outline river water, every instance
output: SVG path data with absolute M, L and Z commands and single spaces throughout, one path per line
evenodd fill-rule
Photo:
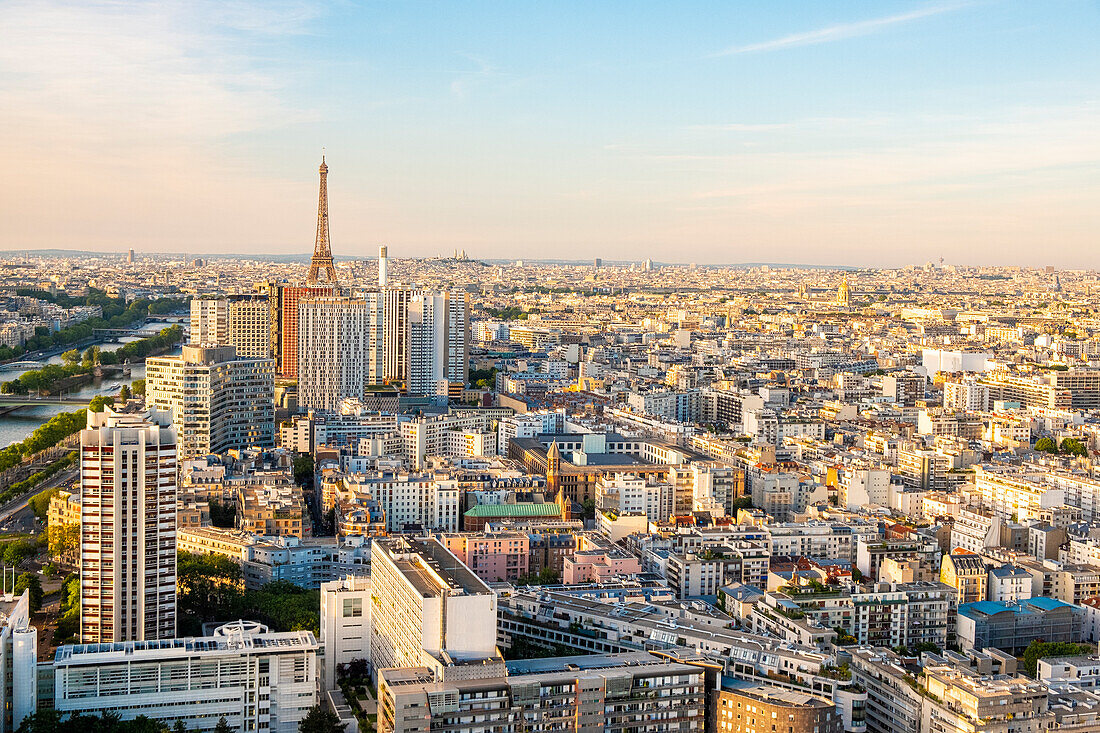
M 77 405 L 44 405 L 25 408 L 0 417 L 0 448 L 22 441 L 41 425 L 57 414 L 80 409 Z M 93 397 L 97 395 L 116 395 L 121 384 L 130 384 L 133 380 L 145 378 L 145 368 L 143 362 L 131 365 L 131 373 L 127 378 L 119 374 L 97 379 L 77 390 L 68 392 L 65 396 Z M 112 351 L 129 342 L 139 340 L 137 335 L 110 342 L 97 342 L 102 351 Z M 152 335 L 171 324 L 164 322 L 151 322 L 139 329 Z M 10 381 L 24 373 L 15 369 L 10 371 L 0 371 L 0 381 Z M 60 355 L 49 359 L 49 363 L 61 363 Z

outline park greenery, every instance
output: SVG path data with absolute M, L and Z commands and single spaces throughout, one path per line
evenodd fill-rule
M 495 389 L 495 377 L 498 371 L 496 367 L 492 367 L 487 369 L 472 370 L 469 374 L 469 382 L 472 386 L 490 390 Z
M 13 593 L 17 599 L 25 592 L 29 591 L 30 611 L 33 613 L 41 609 L 44 593 L 39 575 L 35 572 L 24 572 L 18 576 L 15 582 Z
M 344 733 L 345 726 L 341 724 L 337 715 L 326 707 L 315 705 L 309 709 L 306 716 L 299 722 L 299 733 Z
M 99 365 L 109 365 L 132 361 L 143 360 L 146 356 L 176 345 L 182 340 L 183 332 L 179 324 L 159 330 L 157 334 L 123 345 L 115 351 L 101 351 L 98 346 L 88 347 L 82 355 L 73 350 L 65 352 L 62 356 L 64 364 L 48 364 L 38 369 L 27 371 L 15 379 L 0 383 L 0 392 L 7 394 L 25 395 L 31 393 L 49 392 L 62 380 L 90 373 Z
M 508 306 L 500 309 L 494 308 L 486 308 L 485 311 L 487 316 L 494 319 L 507 321 L 514 320 L 522 320 L 527 318 L 527 313 L 524 312 L 524 309 L 518 306 Z
M 244 588 L 241 566 L 231 559 L 213 555 L 198 555 L 182 552 L 178 554 L 177 573 L 177 603 L 181 636 L 198 635 L 204 622 L 222 622 L 239 619 L 256 620 L 277 631 L 309 630 L 318 635 L 320 598 L 318 590 L 307 590 L 286 581 L 271 582 L 256 590 L 248 590 Z
M 94 335 L 94 330 L 108 328 L 116 329 L 127 328 L 151 315 L 163 315 L 182 309 L 187 305 L 187 301 L 165 298 L 155 300 L 139 299 L 127 304 L 122 299 L 109 297 L 101 290 L 89 289 L 88 296 L 81 298 L 71 297 L 64 295 L 52 296 L 45 292 L 33 290 L 19 290 L 17 294 L 51 302 L 66 308 L 78 306 L 101 306 L 103 317 L 94 317 L 52 333 L 47 328 L 38 328 L 34 337 L 28 339 L 24 346 L 11 347 L 6 345 L 0 346 L 0 362 L 19 357 L 26 353 L 60 347 L 85 341 Z
M 17 567 L 25 561 L 35 556 L 38 552 L 38 544 L 34 539 L 22 538 L 15 538 L 7 541 L 0 545 L 0 561 L 6 566 L 13 567 Z

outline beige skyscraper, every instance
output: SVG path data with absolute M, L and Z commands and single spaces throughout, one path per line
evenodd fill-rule
M 173 638 L 176 633 L 176 504 L 177 476 L 176 431 L 172 426 L 170 413 L 151 410 L 141 413 L 117 413 L 108 408 L 101 412 L 88 412 L 88 427 L 80 433 L 81 528 L 80 573 L 81 604 L 80 639 L 86 643 Z
M 367 293 L 360 297 L 324 297 L 307 299 L 299 302 L 298 325 L 298 400 L 302 410 L 335 410 L 345 397 L 363 397 L 365 386 L 382 383 L 382 354 L 383 302 L 380 293 Z

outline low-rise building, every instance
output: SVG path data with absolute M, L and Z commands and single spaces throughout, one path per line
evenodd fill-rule
M 124 721 L 143 716 L 170 725 L 181 720 L 190 730 L 210 731 L 223 716 L 233 730 L 270 730 L 279 733 L 295 733 L 310 708 L 317 704 L 319 644 L 310 631 L 278 633 L 252 622 L 236 622 L 219 627 L 208 637 L 61 646 L 54 657 L 54 707 L 63 715 L 93 711 L 116 714 Z

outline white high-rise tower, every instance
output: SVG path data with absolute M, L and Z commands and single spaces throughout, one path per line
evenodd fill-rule
M 80 553 L 80 583 L 81 599 L 80 638 L 83 643 L 150 640 L 172 638 L 176 635 L 176 530 L 177 472 L 176 435 L 169 412 L 150 410 L 140 413 L 117 413 L 106 407 L 103 412 L 88 412 L 88 428 L 80 432 L 81 530 Z

